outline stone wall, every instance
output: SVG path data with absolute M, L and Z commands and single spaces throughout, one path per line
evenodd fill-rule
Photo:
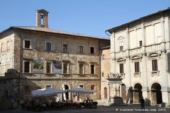
M 103 49 L 101 53 L 101 99 L 107 99 L 109 95 L 108 92 L 109 88 L 108 90 L 108 86 L 107 79 L 110 74 L 110 59 L 111 61 L 110 56 L 110 48 L 106 48 L 108 49 Z
M 93 38 L 72 36 L 55 34 L 39 32 L 32 32 L 23 30 L 21 31 L 16 31 L 15 34 L 15 58 L 14 56 L 16 69 L 20 72 L 22 72 L 21 75 L 21 94 L 26 96 L 27 98 L 30 94 L 33 89 L 43 88 L 47 86 L 45 85 L 52 85 L 53 88 L 63 89 L 64 85 L 68 85 L 69 89 L 77 87 L 82 84 L 85 89 L 93 90 L 91 91 L 95 92 L 93 94 L 88 96 L 92 99 L 99 99 L 100 97 L 100 83 L 101 85 L 100 78 L 100 48 L 109 45 L 109 40 L 102 40 Z M 54 73 L 48 74 L 46 72 L 46 62 L 51 61 L 52 61 L 55 60 L 69 61 L 69 74 L 52 74 Z M 33 73 L 32 68 L 33 70 L 33 59 L 36 58 L 43 58 L 44 60 L 44 72 L 42 73 Z M 28 73 L 24 73 L 24 65 L 23 61 L 26 61 L 24 60 L 30 61 L 31 65 L 31 71 Z M 32 48 L 28 49 L 23 48 L 24 43 L 24 40 L 30 40 L 31 42 L 31 47 Z M 84 74 L 79 74 L 79 63 L 83 61 L 84 67 Z M 50 41 L 51 45 L 51 51 L 46 51 L 45 48 L 45 43 Z M 68 46 L 68 52 L 63 52 L 63 44 L 67 44 Z M 91 66 L 92 64 L 96 66 L 95 67 L 94 74 L 91 74 L 90 64 Z M 79 46 L 83 46 L 83 53 L 79 53 L 78 48 Z M 90 47 L 94 47 L 94 54 L 90 54 Z M 81 94 L 82 97 L 78 98 L 84 99 L 85 94 Z M 69 94 L 69 99 L 72 99 L 73 95 Z

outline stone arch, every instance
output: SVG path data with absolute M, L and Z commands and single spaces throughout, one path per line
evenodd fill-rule
M 158 83 L 153 83 L 151 86 L 151 105 L 161 104 L 162 102 L 162 95 L 161 88 L 162 88 L 160 84 Z
M 69 100 L 71 99 L 71 96 L 69 92 L 65 92 L 67 93 L 63 93 L 62 96 L 62 100 L 66 100 L 64 101 Z M 67 90 L 71 88 L 69 83 L 64 83 L 61 85 L 62 89 L 63 90 Z
M 153 81 L 149 83 L 149 89 L 151 90 L 152 85 L 155 83 L 160 84 L 161 87 L 163 85 L 157 81 Z

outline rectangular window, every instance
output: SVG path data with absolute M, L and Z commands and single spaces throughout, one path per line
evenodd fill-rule
M 63 52 L 67 52 L 68 47 L 67 44 L 63 44 Z
M 24 72 L 25 72 L 29 73 L 30 67 L 30 62 L 24 62 Z
M 124 68 L 123 64 L 119 64 L 120 68 L 120 73 L 124 73 Z
M 79 46 L 79 53 L 83 53 L 83 46 Z
M 123 51 L 123 46 L 120 46 L 120 51 Z
M 79 85 L 79 87 L 84 88 L 84 86 L 83 85 Z
M 66 74 L 67 74 L 67 63 L 64 63 L 63 66 L 63 73 Z
M 93 54 L 94 54 L 94 47 L 90 47 L 90 53 Z
M 102 72 L 102 78 L 104 76 L 104 72 Z
M 139 66 L 139 62 L 135 62 L 134 65 L 135 63 L 135 73 L 138 72 L 140 72 Z
M 46 88 L 51 88 L 53 86 L 49 85 L 46 85 Z
M 51 43 L 47 42 L 46 45 L 46 49 L 47 51 L 51 51 Z
M 91 74 L 94 74 L 94 65 L 91 65 Z
M 51 73 L 51 63 L 47 62 L 46 65 L 46 73 Z
M 139 41 L 139 46 L 142 47 L 142 41 Z
M 79 74 L 84 74 L 84 71 L 83 66 L 84 68 L 83 64 L 79 64 Z
M 158 69 L 157 60 L 152 60 L 152 71 L 158 71 Z
M 24 48 L 30 48 L 31 46 L 30 47 L 31 42 L 29 40 L 25 40 L 25 43 Z
M 91 85 L 91 90 L 94 90 L 95 86 L 96 85 Z

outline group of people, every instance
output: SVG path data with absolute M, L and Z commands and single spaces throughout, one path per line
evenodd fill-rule
M 26 102 L 27 103 L 23 102 L 21 104 L 21 108 L 23 109 L 36 111 L 40 111 L 50 109 L 56 109 L 71 108 L 82 108 L 83 105 L 85 109 L 86 108 L 94 108 L 94 104 L 93 100 L 85 100 L 81 103 L 70 101 L 65 101 L 61 102 L 59 98 L 55 98 L 57 99 L 54 99 L 50 102 L 46 101 L 39 103 L 41 102 L 37 102 L 33 100 Z

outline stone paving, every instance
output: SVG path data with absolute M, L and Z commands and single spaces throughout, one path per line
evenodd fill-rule
M 91 113 L 118 113 L 116 112 L 121 113 L 127 113 L 125 112 L 129 113 L 131 112 L 134 113 L 142 113 L 140 112 L 147 113 L 154 113 L 152 112 L 159 113 L 170 113 L 170 108 L 166 108 L 153 106 L 146 106 L 144 111 L 143 108 L 141 111 L 140 106 L 141 105 L 128 105 L 126 106 L 100 106 L 96 109 L 72 109 L 66 110 L 68 109 L 63 110 L 59 110 L 45 111 L 41 111 L 41 113 L 88 113 L 86 112 Z M 0 111 L 0 113 L 38 113 L 34 111 L 29 111 L 17 109 L 18 110 L 4 110 Z

